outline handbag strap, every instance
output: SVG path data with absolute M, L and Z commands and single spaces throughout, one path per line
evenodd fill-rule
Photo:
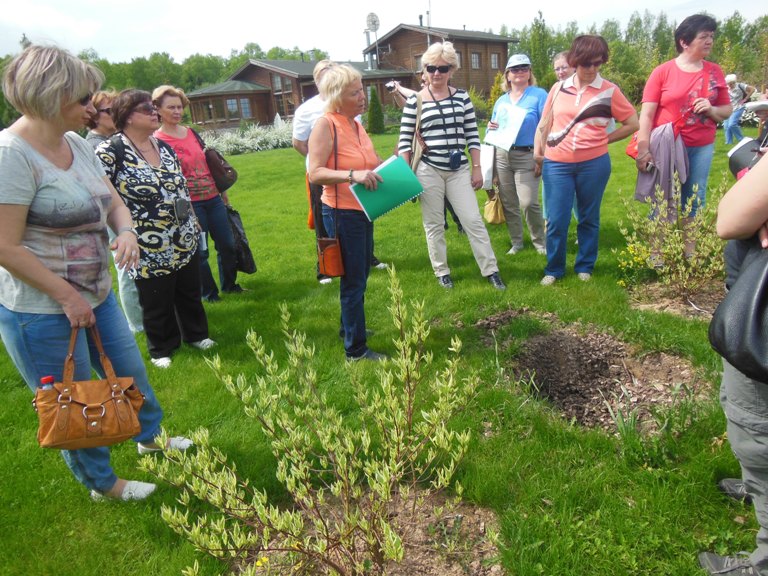
M 95 325 L 89 329 L 90 333 L 99 354 L 101 366 L 111 387 L 119 387 L 114 369 L 104 350 L 99 333 Z M 63 378 L 62 383 L 66 386 L 73 384 L 75 366 L 74 357 L 74 353 L 77 340 L 80 330 L 79 328 L 72 328 L 70 338 L 67 355 L 64 362 Z
M 334 169 L 338 169 L 338 158 L 337 135 L 337 130 L 334 122 L 328 117 L 328 121 L 329 121 L 333 130 L 333 143 L 334 165 Z M 337 238 L 338 229 L 337 224 L 338 202 L 338 183 L 334 184 L 335 194 L 335 202 L 336 206 L 334 209 L 334 237 Z
M 198 132 L 192 128 L 188 128 L 188 130 L 191 130 L 198 142 L 203 151 L 205 152 L 207 148 L 206 144 Z

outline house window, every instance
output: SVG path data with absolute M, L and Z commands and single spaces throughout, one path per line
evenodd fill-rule
M 272 74 L 272 84 L 273 92 L 277 93 L 282 92 L 282 77 L 276 74 Z
M 229 117 L 238 117 L 238 112 L 237 99 L 233 98 L 226 100 L 226 104 Z
M 481 65 L 481 54 L 477 52 L 472 52 L 471 55 L 471 68 L 474 69 L 480 69 Z
M 240 98 L 240 106 L 242 113 L 242 118 L 253 118 L 251 111 L 250 101 L 246 98 Z
M 497 53 L 492 53 L 491 56 L 491 68 L 496 70 L 499 69 L 499 54 Z
M 462 61 L 461 52 L 456 51 L 457 61 L 457 62 L 459 69 L 462 65 Z

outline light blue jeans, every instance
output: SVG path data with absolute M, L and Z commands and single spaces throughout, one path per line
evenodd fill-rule
M 575 273 L 592 273 L 598 254 L 598 244 L 600 221 L 600 209 L 603 196 L 611 171 L 610 157 L 607 153 L 590 160 L 572 163 L 544 160 L 542 174 L 547 194 L 549 217 L 546 235 L 547 264 L 544 273 L 560 279 L 565 273 L 568 231 L 571 219 L 571 212 L 575 202 L 579 216 L 577 227 L 578 251 L 574 266 Z
M 704 207 L 706 202 L 706 194 L 708 178 L 714 153 L 714 143 L 697 147 L 687 147 L 686 152 L 688 156 L 689 164 L 689 168 L 688 177 L 685 183 L 681 185 L 681 207 L 685 207 L 690 198 L 695 196 L 689 216 L 694 217 L 697 213 L 699 209 Z
M 745 109 L 743 106 L 734 110 L 729 118 L 725 120 L 723 125 L 725 132 L 725 143 L 729 145 L 737 143 L 743 139 L 743 134 L 740 125 L 740 121 Z
M 10 357 L 29 388 L 34 392 L 42 377 L 50 375 L 57 381 L 61 381 L 71 330 L 69 321 L 64 314 L 39 314 L 14 312 L 0 305 L 0 336 Z M 132 440 L 150 443 L 159 431 L 163 413 L 148 381 L 147 372 L 135 340 L 112 291 L 106 300 L 94 309 L 98 329 L 106 353 L 118 376 L 133 376 L 137 386 L 145 396 L 145 402 L 139 414 L 142 431 Z M 117 478 L 110 465 L 110 451 L 108 447 L 60 451 L 75 477 L 88 488 L 104 492 L 112 488 Z M 86 338 L 87 331 L 81 329 L 74 355 L 76 380 L 92 379 L 92 368 L 103 378 L 99 356 L 90 338 Z

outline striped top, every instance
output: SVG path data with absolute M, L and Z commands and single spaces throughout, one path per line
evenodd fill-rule
M 437 101 L 423 101 L 420 131 L 427 148 L 422 157 L 422 161 L 440 170 L 449 170 L 449 155 L 452 150 L 460 150 L 462 154 L 462 167 L 467 165 L 468 161 L 464 151 L 466 147 L 480 149 L 480 140 L 474 107 L 467 92 L 458 88 L 450 97 Z M 416 99 L 415 95 L 408 98 L 403 110 L 398 148 L 399 153 L 410 152 L 416 121 Z

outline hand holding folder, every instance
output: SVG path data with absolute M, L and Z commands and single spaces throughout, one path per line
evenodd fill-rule
M 371 221 L 416 197 L 423 192 L 423 188 L 413 172 L 406 162 L 398 156 L 392 156 L 374 170 L 383 178 L 378 184 L 376 190 L 369 190 L 360 184 L 352 184 L 350 188 L 367 217 Z

